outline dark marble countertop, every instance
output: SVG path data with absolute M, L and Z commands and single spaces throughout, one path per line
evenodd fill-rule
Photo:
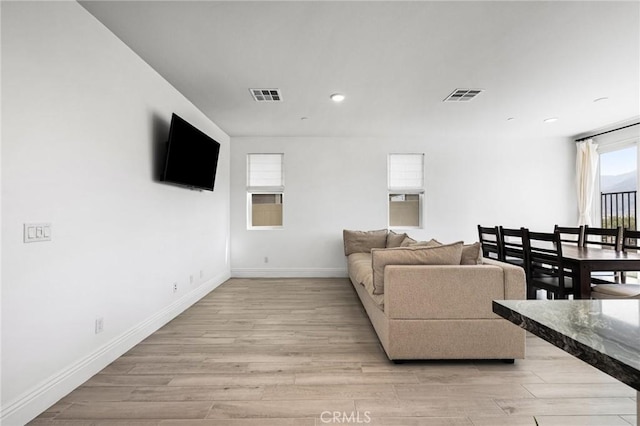
M 640 392 L 640 300 L 501 300 L 493 302 L 493 311 L 501 316 L 634 388 Z

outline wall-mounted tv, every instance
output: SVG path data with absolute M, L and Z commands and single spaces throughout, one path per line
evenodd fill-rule
M 162 181 L 197 189 L 201 189 L 213 191 L 215 180 L 220 147 L 219 143 L 178 116 L 174 112 L 171 121 L 165 166 Z

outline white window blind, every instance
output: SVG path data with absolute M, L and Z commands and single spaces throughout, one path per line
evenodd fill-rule
M 422 190 L 424 187 L 424 154 L 389 154 L 388 173 L 388 183 L 389 189 L 405 189 Z
M 283 154 L 248 154 L 247 161 L 247 168 L 248 172 L 247 177 L 247 187 L 250 192 L 279 191 L 284 191 Z

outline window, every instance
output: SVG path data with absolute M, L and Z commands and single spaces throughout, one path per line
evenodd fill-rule
M 248 229 L 273 229 L 282 228 L 283 224 L 284 173 L 283 160 L 284 154 L 247 154 L 247 169 Z
M 422 205 L 424 193 L 424 154 L 390 154 L 388 160 L 388 207 L 389 227 L 418 228 L 422 226 L 421 220 Z

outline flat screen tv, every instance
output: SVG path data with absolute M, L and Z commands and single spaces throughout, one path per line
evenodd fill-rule
M 178 116 L 174 112 L 171 121 L 165 166 L 162 181 L 192 188 L 213 191 L 215 180 L 220 147 L 219 143 Z

